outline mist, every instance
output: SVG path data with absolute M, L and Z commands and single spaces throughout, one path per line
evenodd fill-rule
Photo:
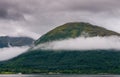
M 16 57 L 21 54 L 27 52 L 27 50 L 30 48 L 28 46 L 24 46 L 22 47 L 16 47 L 2 48 L 0 50 L 0 61 L 5 61 L 13 58 Z
M 86 37 L 88 38 L 84 37 L 79 37 L 74 39 L 72 38 L 67 39 L 63 40 L 54 41 L 41 44 L 36 47 L 32 48 L 34 49 L 38 49 L 49 50 L 110 50 L 108 49 L 120 50 L 120 37 L 116 36 L 102 37 L 96 36 L 98 37 Z

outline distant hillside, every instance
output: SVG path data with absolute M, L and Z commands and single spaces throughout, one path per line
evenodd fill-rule
M 113 31 L 108 30 L 104 28 L 97 26 L 87 23 L 81 22 L 74 22 L 72 23 L 67 23 L 52 30 L 47 33 L 38 39 L 35 43 L 37 46 L 37 44 L 51 41 L 59 40 L 69 38 L 75 38 L 81 36 L 89 37 L 100 36 L 108 36 L 115 35 L 120 36 L 120 34 Z
M 5 36 L 1 36 L 0 39 L 0 48 L 2 48 L 12 46 L 27 46 L 25 45 L 30 46 L 33 42 L 34 40 L 32 38 L 26 37 L 13 37 Z

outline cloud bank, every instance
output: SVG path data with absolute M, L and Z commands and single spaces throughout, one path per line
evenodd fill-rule
M 29 34 L 30 36 L 29 32 L 32 32 L 32 34 L 41 35 L 42 35 L 48 31 L 62 24 L 69 22 L 80 22 L 84 21 L 85 22 L 89 22 L 93 24 L 101 26 L 114 31 L 120 32 L 120 21 L 119 23 L 120 17 L 120 1 L 118 0 L 69 0 L 71 1 L 67 0 L 0 0 L 0 35 L 11 35 L 11 30 L 15 31 L 15 33 L 19 33 L 17 31 L 22 28 L 21 33 L 22 34 L 24 35 Z M 8 23 L 9 25 L 5 24 L 3 26 L 2 21 L 4 21 L 4 23 Z M 36 37 L 35 35 L 36 40 L 38 38 L 38 36 Z M 9 29 L 7 29 L 3 28 L 5 27 Z M 1 30 L 5 30 L 4 32 Z M 9 24 L 11 23 L 13 23 L 13 24 Z M 12 25 L 16 24 L 15 25 L 15 26 Z M 33 35 L 31 36 L 34 37 Z M 17 21 L 17 25 L 16 23 Z M 14 28 L 11 28 L 12 27 Z
M 0 61 L 3 61 L 11 59 L 18 56 L 19 55 L 23 53 L 28 52 L 26 51 L 30 48 L 26 46 L 22 46 L 24 47 L 15 47 L 5 48 L 1 48 L 0 51 Z
M 96 37 L 90 37 L 86 38 L 84 37 L 80 37 L 73 39 L 74 38 L 62 40 L 50 42 L 45 43 L 41 44 L 36 47 L 34 47 L 34 49 L 38 49 L 49 50 L 107 50 L 111 49 L 116 50 L 120 50 L 120 37 L 116 36 L 103 37 L 99 37 L 100 36 Z

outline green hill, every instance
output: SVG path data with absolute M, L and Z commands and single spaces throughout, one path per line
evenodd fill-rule
M 69 38 L 75 38 L 81 36 L 89 37 L 100 36 L 108 36 L 115 35 L 120 36 L 120 34 L 113 31 L 108 30 L 104 28 L 97 26 L 87 23 L 81 22 L 74 22 L 72 23 L 68 23 L 58 27 L 50 31 L 38 39 L 35 43 L 37 46 L 37 44 L 51 41 L 59 40 Z
M 29 50 L 28 52 L 21 55 L 15 58 L 8 61 L 0 62 L 0 73 L 4 73 L 8 72 L 13 73 L 20 73 L 18 72 L 25 73 L 38 73 L 57 74 L 61 73 L 78 74 L 120 74 L 120 51 L 118 50 L 93 50 L 79 51 L 81 50 L 75 51 L 71 51 L 65 50 L 67 51 L 59 50 L 43 50 L 40 49 L 36 50 Z M 75 38 L 80 36 L 89 37 L 100 36 L 104 37 L 105 36 L 109 36 L 114 35 L 119 36 L 120 34 L 106 29 L 101 27 L 96 26 L 86 23 L 67 23 L 67 24 L 60 26 L 47 33 L 35 42 L 36 45 L 46 42 L 51 41 L 63 39 L 68 38 Z

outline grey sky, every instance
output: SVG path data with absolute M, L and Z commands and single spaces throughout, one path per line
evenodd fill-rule
M 61 25 L 68 22 L 79 22 L 83 21 L 85 22 L 89 22 L 96 25 L 102 26 L 111 30 L 113 30 L 119 32 L 120 32 L 120 7 L 120 0 L 0 0 L 0 35 L 14 35 L 12 36 L 21 35 L 25 35 L 37 38 L 41 35 L 54 28 L 57 26 Z

